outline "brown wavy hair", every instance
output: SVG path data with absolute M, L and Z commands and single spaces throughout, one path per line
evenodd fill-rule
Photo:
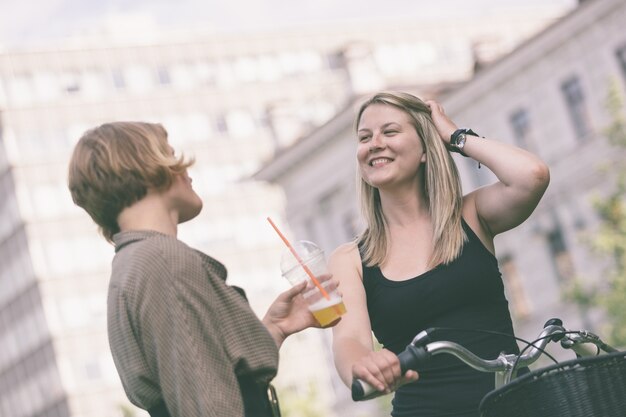
M 187 160 L 182 156 L 175 158 L 167 140 L 167 133 L 162 125 L 142 122 L 114 122 L 104 124 L 85 132 L 75 147 L 69 165 L 68 186 L 74 203 L 84 209 L 99 227 L 100 231 L 107 241 L 112 242 L 112 236 L 120 231 L 117 219 L 121 211 L 144 197 L 150 188 L 158 190 L 166 190 L 172 183 L 174 176 L 182 173 L 194 163 L 193 159 Z

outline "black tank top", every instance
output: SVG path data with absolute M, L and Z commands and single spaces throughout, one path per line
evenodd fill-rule
M 368 267 L 363 264 L 363 281 L 372 329 L 378 341 L 387 349 L 397 354 L 401 352 L 421 330 L 433 327 L 451 327 L 472 330 L 478 329 L 513 334 L 511 319 L 496 258 L 485 247 L 468 225 L 463 221 L 463 227 L 468 237 L 458 258 L 447 265 L 441 265 L 416 277 L 401 281 L 391 281 L 384 277 L 379 267 Z M 478 416 L 478 406 L 483 396 L 494 388 L 494 374 L 476 371 L 449 354 L 434 356 L 428 367 L 421 371 L 418 381 L 401 387 L 395 392 L 392 417 Z M 449 340 L 459 343 L 480 357 L 494 359 L 501 352 L 518 353 L 519 349 L 513 338 L 460 330 L 436 331 L 432 334 L 432 340 Z

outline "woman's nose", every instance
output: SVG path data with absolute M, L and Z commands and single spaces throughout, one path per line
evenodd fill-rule
M 383 139 L 381 134 L 378 134 L 374 133 L 370 142 L 369 152 L 373 152 L 384 148 L 384 139 Z

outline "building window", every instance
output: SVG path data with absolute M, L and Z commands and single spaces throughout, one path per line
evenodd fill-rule
M 577 139 L 585 139 L 591 131 L 591 126 L 589 113 L 587 108 L 586 99 L 579 78 L 575 76 L 570 78 L 561 84 L 561 90 L 565 99 L 566 103 L 574 128 Z
M 66 72 L 61 75 L 61 81 L 63 90 L 67 93 L 71 95 L 78 93 L 82 89 L 79 80 L 79 75 L 78 71 L 72 70 L 67 72 Z
M 232 62 L 227 60 L 222 60 L 216 63 L 215 75 L 216 85 L 219 87 L 230 87 L 236 83 L 235 72 L 233 68 Z
M 157 80 L 160 85 L 170 85 L 171 83 L 171 78 L 169 72 L 167 68 L 163 66 L 159 66 L 157 69 Z
M 206 114 L 199 112 L 189 113 L 184 119 L 186 135 L 190 141 L 196 141 L 200 142 L 205 141 L 210 137 L 211 133 L 211 122 Z
M 44 70 L 36 72 L 33 77 L 34 93 L 38 100 L 44 102 L 56 99 L 60 96 L 59 83 L 58 77 L 53 72 Z
M 531 310 L 529 302 L 524 290 L 521 277 L 515 263 L 510 255 L 506 255 L 499 260 L 506 291 L 507 298 L 510 304 L 511 310 L 511 314 L 517 319 L 523 319 L 529 316 Z
M 229 113 L 225 116 L 229 134 L 237 138 L 249 137 L 254 133 L 256 128 L 254 118 L 248 110 L 242 109 L 238 109 L 227 112 Z
M 215 130 L 222 135 L 228 135 L 229 131 L 226 119 L 224 115 L 217 115 L 215 119 Z
M 33 91 L 33 80 L 30 73 L 16 74 L 13 79 L 8 79 L 7 84 L 7 95 L 12 104 L 21 105 L 28 105 L 32 104 L 34 96 Z
M 251 57 L 244 56 L 236 59 L 233 63 L 232 67 L 235 75 L 237 79 L 243 82 L 250 82 L 254 81 L 258 78 L 257 67 L 257 62 L 255 58 Z
M 107 92 L 107 81 L 105 77 L 102 72 L 95 68 L 91 68 L 84 71 L 82 74 L 81 82 L 85 96 L 91 98 L 98 98 L 104 96 Z
M 114 86 L 117 90 L 121 90 L 125 88 L 126 84 L 123 72 L 118 68 L 114 69 L 113 69 L 111 74 Z
M 328 68 L 331 70 L 340 70 L 346 68 L 346 61 L 344 51 L 340 50 L 335 52 L 329 53 L 327 56 Z
M 556 275 L 558 280 L 561 284 L 565 284 L 571 281 L 574 277 L 574 267 L 571 255 L 568 249 L 560 226 L 558 226 L 547 235 L 548 244 Z
M 281 68 L 276 57 L 269 55 L 264 55 L 259 57 L 258 62 L 258 75 L 260 80 L 265 81 L 274 81 L 280 79 L 282 76 Z
M 616 55 L 621 69 L 622 75 L 624 79 L 624 83 L 626 83 L 626 45 L 621 46 L 616 52 Z
M 89 358 L 84 364 L 85 377 L 89 381 L 97 381 L 101 379 L 103 375 L 100 364 L 98 360 L 94 358 Z
M 511 114 L 510 119 L 510 124 L 513 131 L 513 136 L 515 141 L 518 146 L 525 149 L 529 149 L 529 144 L 530 134 L 531 128 L 529 115 L 527 110 L 523 109 L 520 109 Z
M 216 72 L 215 65 L 210 62 L 199 62 L 192 68 L 201 85 L 215 85 L 216 81 Z
M 299 71 L 299 59 L 296 53 L 288 52 L 284 52 L 279 54 L 278 58 L 278 62 L 282 73 L 287 76 L 292 76 L 296 75 Z
M 126 69 L 125 74 L 125 80 L 127 84 L 130 91 L 136 93 L 144 93 L 150 90 L 153 86 L 154 77 L 153 76 L 152 69 L 148 67 L 141 65 L 137 64 L 131 66 Z
M 171 67 L 171 80 L 172 84 L 177 86 L 183 88 L 187 89 L 192 88 L 197 85 L 198 79 L 192 71 L 192 64 L 188 63 L 184 63 L 176 64 Z

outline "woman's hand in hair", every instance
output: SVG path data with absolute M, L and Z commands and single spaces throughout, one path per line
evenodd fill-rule
M 448 147 L 449 145 L 451 136 L 457 128 L 457 125 L 446 115 L 444 110 L 441 104 L 433 100 L 426 100 L 425 102 L 431 110 L 431 117 L 438 132 L 441 138 Z

